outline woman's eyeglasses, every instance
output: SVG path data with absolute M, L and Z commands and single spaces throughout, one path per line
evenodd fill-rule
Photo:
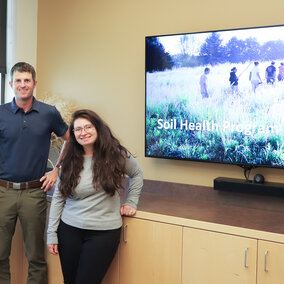
M 90 124 L 87 124 L 89 125 L 85 125 L 84 127 L 77 127 L 73 129 L 73 132 L 76 134 L 81 134 L 82 130 L 83 130 L 88 133 L 92 131 L 94 128 L 94 126 Z

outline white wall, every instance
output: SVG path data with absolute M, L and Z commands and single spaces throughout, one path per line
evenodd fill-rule
M 7 67 L 8 73 L 6 77 L 5 96 L 5 102 L 9 101 L 13 98 L 13 94 L 11 89 L 8 83 L 10 79 L 9 71 L 14 64 L 20 61 L 24 61 L 29 63 L 36 68 L 37 48 L 37 22 L 38 4 L 38 0 L 8 0 L 7 31 Z

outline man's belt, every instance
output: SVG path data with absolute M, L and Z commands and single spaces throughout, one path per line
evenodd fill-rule
M 38 188 L 42 186 L 42 182 L 39 181 L 41 180 L 37 180 L 26 182 L 21 182 L 19 183 L 11 182 L 4 180 L 0 179 L 0 186 L 2 186 L 8 188 L 18 189 L 22 190 L 30 188 Z

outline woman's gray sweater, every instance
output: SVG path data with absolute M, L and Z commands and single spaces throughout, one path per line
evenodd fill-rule
M 111 196 L 102 189 L 94 189 L 92 182 L 92 157 L 85 157 L 84 163 L 84 167 L 80 175 L 80 181 L 78 185 L 75 189 L 75 194 L 65 200 L 61 195 L 58 186 L 60 179 L 57 182 L 52 199 L 49 216 L 49 221 L 47 233 L 47 244 L 58 244 L 57 231 L 60 219 L 67 224 L 81 229 L 104 230 L 116 229 L 122 226 L 122 219 L 120 213 L 121 202 L 119 193 L 117 191 L 114 196 Z M 126 159 L 126 173 L 130 179 L 127 197 L 125 203 L 122 205 L 130 205 L 136 209 L 143 183 L 143 174 L 140 167 L 134 158 L 131 156 Z

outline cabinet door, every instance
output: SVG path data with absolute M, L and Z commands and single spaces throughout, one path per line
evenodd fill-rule
M 284 283 L 284 271 L 283 267 L 284 261 L 284 244 L 275 243 L 267 241 L 259 241 L 258 246 L 258 279 L 257 284 L 275 284 Z
M 119 255 L 120 277 L 120 283 L 127 284 L 142 284 L 149 283 L 177 284 L 181 283 L 181 264 L 182 242 L 182 228 L 178 226 L 134 218 L 124 218 L 124 222 L 125 230 L 123 238 L 120 245 Z
M 63 278 L 60 261 L 59 256 L 58 254 L 57 256 L 51 255 L 47 250 L 46 255 L 46 257 L 48 269 L 48 283 L 51 284 L 62 284 L 63 282 Z
M 183 235 L 183 252 L 182 275 L 182 284 L 206 284 L 210 283 L 227 284 L 256 284 L 256 278 L 257 244 L 257 240 L 207 231 L 196 229 L 184 228 Z

